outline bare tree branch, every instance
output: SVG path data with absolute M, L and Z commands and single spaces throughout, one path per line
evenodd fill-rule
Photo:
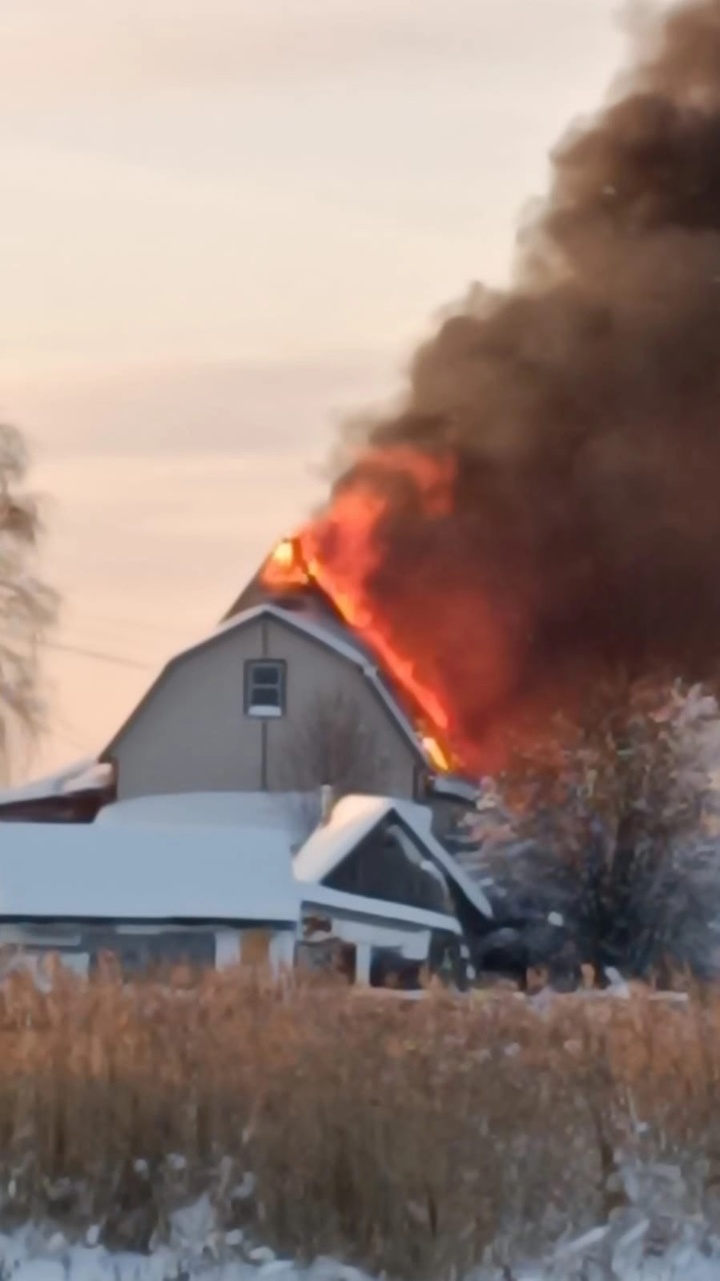
M 7 778 L 11 755 L 35 739 L 45 725 L 45 706 L 40 692 L 39 655 L 42 639 L 57 617 L 58 599 L 56 593 L 33 573 L 34 554 L 42 528 L 37 498 L 23 489 L 28 461 L 24 439 L 15 428 L 0 425 L 0 767 Z
M 327 784 L 332 787 L 335 798 L 352 793 L 381 793 L 386 790 L 389 779 L 389 763 L 377 736 L 366 724 L 360 702 L 339 689 L 320 695 L 311 702 L 288 744 L 282 768 L 283 777 L 289 790 L 312 792 Z
M 493 878 L 508 917 L 526 921 L 531 964 L 545 964 L 554 948 L 571 958 L 576 968 L 587 962 L 600 975 L 613 967 L 626 975 L 667 980 L 673 969 L 687 969 L 705 977 L 718 965 L 716 926 L 720 918 L 720 713 L 715 699 L 702 689 L 647 680 L 603 689 L 578 725 L 563 727 L 552 742 L 523 753 L 475 822 L 475 870 Z

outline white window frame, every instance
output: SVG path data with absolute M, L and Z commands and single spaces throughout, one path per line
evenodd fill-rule
M 244 705 L 245 715 L 254 719 L 278 719 L 284 717 L 286 706 L 287 666 L 285 660 L 269 659 L 252 659 L 245 662 L 244 677 Z M 264 704 L 257 696 L 258 683 L 261 690 L 264 684 L 266 689 L 277 688 L 280 702 Z M 276 685 L 270 682 L 255 682 L 255 673 L 258 668 L 274 669 L 278 677 Z

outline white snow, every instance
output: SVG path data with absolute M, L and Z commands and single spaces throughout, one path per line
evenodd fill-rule
M 328 889 L 319 883 L 387 815 L 397 815 L 415 835 L 426 863 L 456 881 L 479 910 L 491 914 L 482 890 L 473 885 L 432 835 L 432 814 L 426 807 L 381 797 L 347 797 L 338 803 L 327 822 L 316 829 L 293 858 L 298 821 L 313 798 L 302 794 L 234 793 L 197 793 L 143 797 L 108 805 L 92 824 L 7 824 L 0 826 L 0 920 L 32 920 L 193 921 L 232 922 L 259 920 L 297 925 L 303 902 L 336 914 L 399 929 L 438 929 L 459 935 L 460 927 L 453 916 Z
M 62 788 L 63 793 L 101 789 L 112 783 L 114 771 L 111 763 L 97 760 L 92 760 L 82 772 L 74 773 L 64 781 Z
M 443 774 L 435 777 L 431 783 L 432 793 L 438 797 L 444 797 L 452 801 L 460 801 L 467 804 L 476 805 L 479 798 L 479 789 L 477 785 L 462 777 L 454 774 Z
M 83 779 L 93 769 L 97 762 L 95 757 L 91 756 L 74 762 L 51 774 L 19 785 L 0 790 L 0 804 L 4 804 L 60 796 L 69 790 L 73 790 L 77 778 Z
M 271 1248 L 248 1241 L 240 1229 L 224 1233 L 215 1228 L 213 1211 L 205 1196 L 197 1204 L 172 1214 L 169 1244 L 156 1244 L 149 1254 L 112 1253 L 96 1243 L 97 1232 L 90 1228 L 84 1244 L 71 1244 L 60 1231 L 42 1230 L 30 1225 L 0 1237 L 0 1275 L 18 1281 L 176 1281 L 181 1276 L 196 1281 L 265 1281 L 282 1276 L 287 1281 L 371 1281 L 366 1272 L 340 1261 L 321 1256 L 307 1267 L 289 1258 L 279 1258 Z M 610 1278 L 614 1281 L 717 1281 L 720 1276 L 720 1242 L 691 1223 L 679 1231 L 679 1238 L 660 1257 L 644 1251 L 648 1221 L 642 1218 L 614 1239 L 608 1258 L 602 1258 L 610 1233 L 601 1226 L 570 1242 L 543 1261 L 508 1268 L 485 1266 L 473 1272 L 471 1281 L 577 1281 Z
M 295 875 L 300 882 L 320 882 L 336 868 L 358 844 L 386 818 L 394 815 L 407 825 L 424 848 L 428 856 L 458 887 L 469 902 L 486 917 L 491 918 L 493 914 L 490 904 L 483 892 L 463 871 L 454 859 L 435 838 L 432 832 L 432 813 L 428 807 L 394 798 L 365 796 L 348 796 L 341 799 L 334 808 L 327 822 L 317 828 L 295 856 Z
M 318 884 L 308 885 L 303 883 L 301 890 L 304 907 L 313 907 L 351 914 L 356 918 L 380 920 L 429 929 L 440 930 L 460 936 L 462 932 L 459 924 L 454 917 L 402 904 L 350 894 Z
M 175 657 L 184 658 L 201 649 L 225 635 L 231 633 L 256 620 L 270 616 L 316 639 L 353 663 L 369 666 L 367 656 L 353 644 L 351 633 L 339 634 L 338 628 L 324 627 L 321 622 L 297 611 L 288 610 L 267 601 L 243 611 L 222 623 L 210 633 L 179 652 Z
M 311 806 L 319 813 L 319 799 L 312 794 L 297 793 L 239 792 L 188 792 L 184 793 L 143 796 L 111 803 L 101 810 L 95 820 L 95 826 L 116 826 L 136 823 L 151 826 L 184 825 L 218 827 L 263 828 L 279 830 L 293 837 L 301 825 L 300 819 L 307 808 Z
M 393 809 L 392 801 L 386 798 L 367 796 L 346 796 L 337 802 L 326 821 L 316 828 L 296 855 L 294 863 L 295 874 L 298 880 L 320 882 L 336 868 L 351 852 Z
M 300 891 L 293 876 L 290 843 L 286 832 L 262 827 L 235 829 L 231 827 L 136 826 L 130 835 L 125 825 L 11 823 L 0 827 L 0 918 L 43 919 L 99 919 L 137 921 L 242 921 L 257 920 L 295 925 L 299 918 Z

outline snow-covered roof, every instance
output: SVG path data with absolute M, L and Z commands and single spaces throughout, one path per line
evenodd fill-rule
M 26 783 L 0 790 L 0 805 L 58 797 L 74 791 L 92 790 L 106 786 L 108 766 L 100 764 L 93 755 L 75 762 L 39 779 L 32 780 Z
M 135 826 L 131 835 L 123 825 L 15 823 L 4 825 L 0 833 L 0 918 L 42 919 L 116 919 L 130 921 L 262 921 L 293 926 L 299 920 L 300 891 L 294 878 L 288 835 L 278 829 L 260 828 Z
M 67 793 L 102 790 L 113 783 L 113 769 L 111 764 L 93 758 L 82 772 L 73 774 L 65 782 L 62 789 L 63 793 Z
M 443 774 L 434 777 L 431 784 L 431 791 L 434 796 L 474 806 L 478 801 L 480 794 L 480 788 L 474 783 L 456 774 Z
M 489 919 L 493 916 L 491 905 L 483 892 L 465 873 L 437 840 L 432 831 L 432 814 L 429 808 L 412 802 L 392 798 L 367 796 L 346 796 L 336 804 L 328 821 L 316 829 L 297 853 L 294 861 L 295 875 L 300 882 L 322 882 L 376 826 L 388 817 L 396 816 L 410 829 L 426 849 L 430 860 L 434 861 L 457 886 L 471 905 Z
M 437 929 L 461 935 L 462 931 L 457 918 L 408 905 L 370 898 L 333 889 L 320 884 L 302 884 L 302 903 L 306 907 L 318 907 L 367 919 L 379 920 L 426 929 Z
M 225 621 L 210 634 L 175 654 L 162 670 L 145 697 L 148 698 L 157 685 L 174 666 L 216 642 L 226 635 L 262 618 L 271 617 L 280 623 L 330 649 L 361 670 L 368 682 L 385 705 L 398 727 L 424 763 L 430 767 L 432 763 L 423 744 L 414 727 L 383 678 L 379 669 L 363 647 L 354 643 L 353 633 L 335 623 L 308 617 L 303 613 L 285 609 L 270 602 L 263 602 Z M 136 713 L 132 713 L 128 721 L 113 738 L 102 754 L 103 758 L 112 752 L 115 743 Z
M 154 826 L 192 825 L 196 826 L 277 829 L 292 837 L 306 832 L 305 821 L 309 817 L 313 827 L 319 812 L 319 797 L 314 793 L 219 792 L 190 792 L 184 793 L 143 796 L 111 803 L 102 808 L 95 819 L 95 825 L 112 826 L 135 824 Z

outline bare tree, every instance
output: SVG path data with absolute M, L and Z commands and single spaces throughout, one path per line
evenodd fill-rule
M 326 784 L 331 787 L 335 798 L 352 793 L 383 793 L 389 784 L 389 762 L 376 734 L 366 723 L 360 702 L 339 689 L 319 695 L 309 703 L 287 746 L 283 767 L 283 776 L 290 791 L 315 792 Z
M 588 963 L 600 977 L 614 968 L 628 976 L 666 980 L 674 968 L 690 969 L 701 977 L 712 973 L 717 963 L 716 927 L 720 917 L 720 715 L 716 699 L 701 688 L 649 681 L 606 687 L 587 708 L 580 724 L 564 726 L 551 743 L 520 755 L 476 819 L 474 871 L 493 877 L 505 917 L 523 925 L 529 964 L 547 964 L 555 954 L 577 967 Z
M 37 498 L 24 488 L 28 459 L 25 443 L 20 433 L 14 428 L 0 425 L 0 768 L 7 778 L 11 754 L 34 740 L 44 726 L 45 708 L 40 692 L 39 671 L 39 650 L 43 635 L 56 618 L 58 601 L 56 594 L 33 572 L 38 540 L 42 529 Z

